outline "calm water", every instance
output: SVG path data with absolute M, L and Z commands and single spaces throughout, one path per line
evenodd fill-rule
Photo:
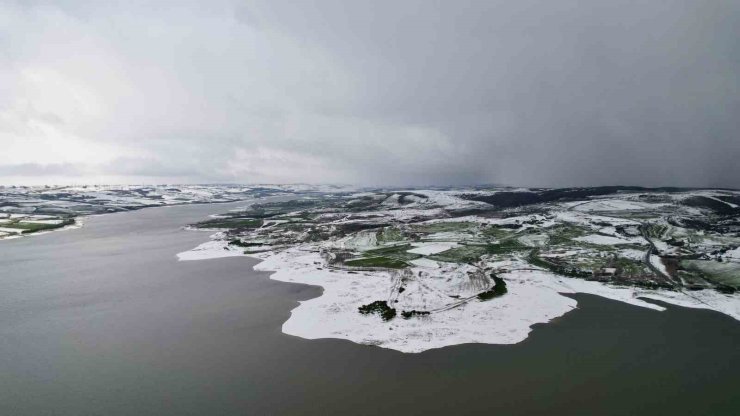
M 194 262 L 176 262 L 175 254 L 206 240 L 207 233 L 181 231 L 183 225 L 240 204 L 161 208 L 87 218 L 85 228 L 0 243 L 0 415 L 291 414 L 550 414 L 740 414 L 740 323 L 717 313 L 672 307 L 662 314 L 587 295 L 576 295 L 580 308 L 550 324 L 537 326 L 526 342 L 512 346 L 466 345 L 411 355 L 335 340 L 310 341 L 281 334 L 280 327 L 298 300 L 319 296 L 319 288 L 270 281 L 267 274 L 250 270 L 256 262 L 242 257 Z

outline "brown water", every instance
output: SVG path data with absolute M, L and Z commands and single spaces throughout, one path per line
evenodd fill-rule
M 161 208 L 87 218 L 85 228 L 0 243 L 0 415 L 299 414 L 620 414 L 740 415 L 740 323 L 718 313 L 670 306 L 668 311 L 660 313 L 588 295 L 576 295 L 580 308 L 549 324 L 536 326 L 528 340 L 514 346 L 464 345 L 412 355 L 335 340 L 310 341 L 282 334 L 279 329 L 298 300 L 319 296 L 320 288 L 269 281 L 268 274 L 252 271 L 255 261 L 243 257 L 179 263 L 174 255 L 206 240 L 207 233 L 181 231 L 180 226 L 240 204 Z

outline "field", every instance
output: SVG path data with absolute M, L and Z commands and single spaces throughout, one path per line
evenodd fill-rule
M 317 268 L 352 273 L 389 274 L 388 286 L 374 294 L 365 311 L 382 313 L 385 320 L 395 319 L 395 309 L 404 320 L 426 319 L 475 301 L 499 302 L 515 289 L 508 289 L 506 280 L 512 273 L 541 271 L 548 274 L 622 288 L 688 293 L 704 290 L 731 293 L 740 287 L 738 259 L 723 254 L 740 246 L 740 225 L 733 223 L 725 208 L 696 197 L 696 192 L 675 190 L 609 189 L 589 189 L 534 192 L 479 191 L 475 194 L 451 191 L 414 191 L 413 197 L 401 198 L 397 192 L 333 193 L 294 201 L 262 203 L 200 223 L 195 227 L 224 229 L 228 238 L 238 238 L 239 244 L 262 256 L 295 248 L 321 253 Z

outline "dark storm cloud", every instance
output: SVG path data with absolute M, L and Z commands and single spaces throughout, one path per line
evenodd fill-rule
M 0 134 L 48 134 L 31 127 L 28 114 L 54 114 L 60 136 L 100 142 L 136 160 L 113 173 L 195 177 L 201 180 L 351 182 L 378 184 L 450 184 L 492 182 L 539 186 L 620 184 L 740 187 L 740 142 L 737 117 L 740 112 L 740 1 L 531 1 L 462 2 L 399 1 L 239 2 L 128 4 L 112 8 L 85 2 L 8 7 L 16 17 L 8 35 L 14 41 L 0 46 L 17 71 L 0 72 L 0 82 L 57 79 L 82 89 L 79 110 L 60 109 L 57 100 L 34 105 L 33 95 L 22 88 L 0 102 Z M 73 34 L 54 38 L 58 30 L 72 28 Z

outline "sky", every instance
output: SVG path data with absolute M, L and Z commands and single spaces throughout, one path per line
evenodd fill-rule
M 498 184 L 551 187 L 609 185 L 740 187 L 740 0 L 680 0 L 352 1 L 342 0 L 310 1 L 128 1 L 124 2 L 0 0 L 0 184 L 125 183 L 337 183 L 380 186 Z

